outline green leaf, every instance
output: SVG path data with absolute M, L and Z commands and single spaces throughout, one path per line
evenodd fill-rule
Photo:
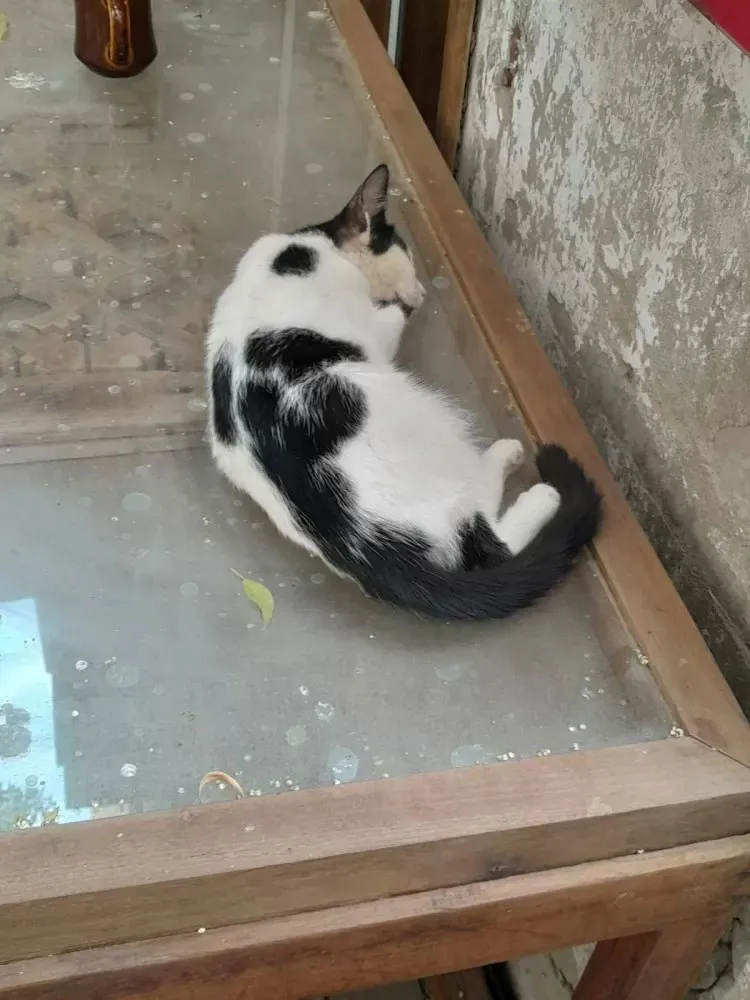
M 4 14 L 0 14 L 0 41 L 4 40 L 6 36 L 8 27 L 8 23 L 7 18 Z
M 273 595 L 267 587 L 261 583 L 247 578 L 243 576 L 237 571 L 233 569 L 232 571 L 242 582 L 244 592 L 249 601 L 255 605 L 260 611 L 264 626 L 270 622 L 273 616 L 275 603 Z

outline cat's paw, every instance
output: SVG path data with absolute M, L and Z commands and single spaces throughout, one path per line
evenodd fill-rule
M 528 498 L 529 507 L 533 506 L 533 510 L 540 523 L 540 527 L 553 517 L 560 507 L 561 499 L 559 492 L 552 486 L 546 483 L 537 483 L 528 489 L 524 495 Z
M 493 465 L 505 472 L 510 472 L 517 468 L 523 463 L 524 455 L 524 448 L 520 441 L 513 439 L 500 439 L 490 446 L 486 453 Z

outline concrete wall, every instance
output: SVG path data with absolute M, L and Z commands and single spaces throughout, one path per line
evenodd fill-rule
M 575 395 L 578 406 L 745 707 L 750 710 L 750 142 L 750 59 L 683 0 L 481 0 L 458 177 L 478 218 L 520 296 L 540 338 Z

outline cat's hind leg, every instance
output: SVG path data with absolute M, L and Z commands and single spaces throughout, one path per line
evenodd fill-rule
M 489 447 L 482 455 L 486 488 L 483 510 L 495 534 L 513 556 L 526 547 L 541 529 L 556 513 L 560 504 L 560 496 L 555 488 L 545 483 L 540 483 L 523 492 L 501 517 L 497 516 L 508 476 L 522 463 L 524 452 L 522 444 L 515 439 L 500 439 Z
M 520 441 L 513 439 L 499 439 L 486 449 L 481 456 L 482 470 L 484 485 L 484 494 L 482 498 L 482 508 L 485 514 L 491 521 L 495 519 L 500 506 L 505 489 L 507 477 L 523 463 L 524 449 Z
M 511 555 L 516 555 L 526 547 L 546 524 L 554 517 L 560 507 L 560 495 L 554 487 L 546 483 L 538 483 L 523 492 L 501 517 L 490 522 L 496 535 L 507 548 Z

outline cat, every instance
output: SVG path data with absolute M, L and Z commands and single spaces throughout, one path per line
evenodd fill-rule
M 543 597 L 566 573 L 599 529 L 601 496 L 577 463 L 558 445 L 543 445 L 535 455 L 541 482 L 524 491 L 502 516 L 497 515 L 507 475 L 523 460 L 523 447 L 517 440 L 499 440 L 484 450 L 477 444 L 469 417 L 451 400 L 395 365 L 394 358 L 407 320 L 425 297 L 409 249 L 385 215 L 390 172 L 384 163 L 371 172 L 346 206 L 331 220 L 287 234 L 264 234 L 243 256 L 230 283 L 218 300 L 207 337 L 207 377 L 210 399 L 209 435 L 213 456 L 222 474 L 259 504 L 282 534 L 324 561 L 335 573 L 356 580 L 368 595 L 420 615 L 447 621 L 501 619 Z

